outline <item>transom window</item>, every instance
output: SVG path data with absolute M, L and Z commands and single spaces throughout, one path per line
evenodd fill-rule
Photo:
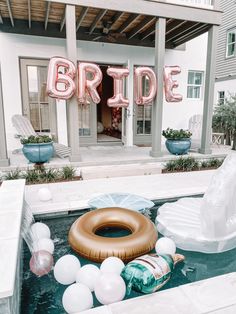
M 188 74 L 188 79 L 187 94 L 187 98 L 194 99 L 199 99 L 201 98 L 202 90 L 203 76 L 203 72 L 197 71 L 189 71 Z
M 219 105 L 224 104 L 225 100 L 225 91 L 218 91 L 218 103 L 221 104 Z
M 227 42 L 226 53 L 226 57 L 231 57 L 235 56 L 236 46 L 236 27 L 235 29 L 229 30 L 227 33 Z

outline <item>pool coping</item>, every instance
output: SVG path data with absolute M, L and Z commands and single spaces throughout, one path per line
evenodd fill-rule
M 16 278 L 17 266 L 19 262 L 19 251 L 21 235 L 21 225 L 23 210 L 25 180 L 16 180 L 12 181 L 4 181 L 0 189 L 0 257 L 1 255 L 0 264 L 0 272 L 1 276 L 0 285 L 0 308 L 2 303 L 14 295 L 14 289 L 16 282 Z
M 25 192 L 25 197 L 27 202 L 31 207 L 33 213 L 38 215 L 45 214 L 49 214 L 63 212 L 67 212 L 89 208 L 88 201 L 92 198 L 105 193 L 127 193 L 136 194 L 151 200 L 159 200 L 182 197 L 200 195 L 204 194 L 215 171 L 216 170 L 206 170 L 206 171 L 164 174 L 129 177 L 121 177 L 100 179 L 96 179 L 49 184 L 32 185 L 26 186 Z M 39 200 L 38 191 L 42 188 L 47 188 L 51 192 L 52 198 L 51 200 L 45 202 Z

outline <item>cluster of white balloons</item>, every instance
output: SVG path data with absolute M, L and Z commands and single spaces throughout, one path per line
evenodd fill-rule
M 163 237 L 159 239 L 158 239 L 155 246 L 156 253 L 159 255 L 174 255 L 176 252 L 176 247 L 175 242 L 171 239 L 167 237 Z
M 102 304 L 109 304 L 123 300 L 126 292 L 126 285 L 120 274 L 125 265 L 122 260 L 116 257 L 109 257 L 103 261 L 99 269 L 97 266 L 90 264 L 85 265 L 81 267 L 79 259 L 73 255 L 68 254 L 60 258 L 56 263 L 54 269 L 54 278 L 60 283 L 64 285 L 71 285 L 65 289 L 62 300 L 65 311 L 69 314 L 87 310 L 93 307 L 93 297 L 92 292 L 94 291 L 97 300 Z
M 53 266 L 53 260 L 54 244 L 51 238 L 51 233 L 49 228 L 46 224 L 39 222 L 32 224 L 30 231 L 32 242 L 33 240 L 31 251 L 32 249 L 32 256 L 30 260 L 30 268 L 33 273 L 40 277 L 50 272 Z

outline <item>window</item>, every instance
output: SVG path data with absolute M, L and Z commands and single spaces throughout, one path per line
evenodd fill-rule
M 51 133 L 56 140 L 57 134 L 56 104 L 54 100 L 47 95 L 46 88 L 47 76 L 48 64 L 48 60 L 24 59 L 20 59 L 21 73 L 22 100 L 23 108 L 23 113 L 30 121 L 33 127 L 36 132 L 44 133 Z
M 203 76 L 203 72 L 197 71 L 189 71 L 188 74 L 188 79 L 187 94 L 187 98 L 194 99 L 199 99 L 201 98 L 202 88 Z
M 218 103 L 221 104 L 219 105 L 224 104 L 225 100 L 225 91 L 218 91 Z
M 236 28 L 227 32 L 227 42 L 226 53 L 226 57 L 231 57 L 235 56 L 236 46 Z

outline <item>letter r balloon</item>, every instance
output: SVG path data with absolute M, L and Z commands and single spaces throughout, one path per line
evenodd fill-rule
M 76 74 L 76 69 L 75 65 L 71 61 L 61 57 L 54 57 L 50 59 L 50 60 L 48 68 L 47 87 L 46 89 L 49 96 L 53 98 L 63 99 L 67 99 L 71 98 L 74 94 L 76 90 L 75 81 L 74 83 L 74 78 Z M 60 73 L 59 70 L 60 66 L 61 67 L 65 69 L 65 73 Z M 64 86 L 64 88 L 57 88 L 59 87 L 58 83 L 60 86 Z
M 86 93 L 88 93 L 92 99 L 93 103 L 98 104 L 101 100 L 99 95 L 97 91 L 97 87 L 98 87 L 102 80 L 102 72 L 100 68 L 97 64 L 93 63 L 80 62 L 78 66 L 79 77 L 78 82 L 78 99 L 80 103 L 86 103 Z M 92 79 L 88 79 L 88 75 L 90 72 L 92 75 Z

